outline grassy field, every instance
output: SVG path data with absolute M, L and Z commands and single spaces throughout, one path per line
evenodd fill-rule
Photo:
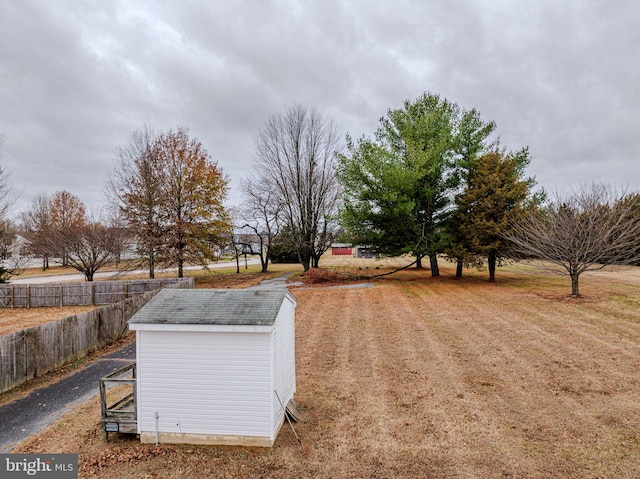
M 409 270 L 374 282 L 374 287 L 361 289 L 304 288 L 292 289 L 299 301 L 296 314 L 297 400 L 303 412 L 295 428 L 303 443 L 301 448 L 285 423 L 273 449 L 251 448 L 141 445 L 134 437 L 120 436 L 105 444 L 100 437 L 98 401 L 93 400 L 72 411 L 39 435 L 24 443 L 15 452 L 67 452 L 80 454 L 80 477 L 117 478 L 200 478 L 204 477 L 335 478 L 498 478 L 640 478 L 640 276 L 636 267 L 583 275 L 581 299 L 569 299 L 570 287 L 567 279 L 544 274 L 535 269 L 518 265 L 499 269 L 497 284 L 487 283 L 486 272 L 469 272 L 464 279 L 455 280 L 452 269 L 444 265 L 441 278 L 431 278 L 428 271 Z M 343 268 L 359 266 L 358 274 L 383 273 L 385 267 L 373 261 L 356 265 L 351 258 Z

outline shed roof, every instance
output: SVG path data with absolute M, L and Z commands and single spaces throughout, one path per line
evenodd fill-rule
M 283 302 L 287 296 L 295 305 L 295 297 L 287 290 L 201 290 L 163 289 L 132 317 L 128 322 L 135 324 L 198 324 L 221 325 L 273 325 Z

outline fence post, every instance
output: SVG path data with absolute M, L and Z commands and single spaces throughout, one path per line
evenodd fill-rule
M 95 285 L 92 281 L 91 286 L 91 304 L 92 306 L 95 305 Z
M 60 307 L 63 307 L 64 305 L 64 292 L 63 287 L 64 286 L 60 285 L 59 290 L 60 297 L 60 301 L 59 303 Z
M 15 285 L 11 285 L 11 297 L 10 295 L 11 305 L 12 309 L 15 308 Z
M 27 308 L 30 308 L 31 306 L 31 287 L 29 283 L 27 286 Z

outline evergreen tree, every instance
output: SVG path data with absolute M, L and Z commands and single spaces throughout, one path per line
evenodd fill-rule
M 486 138 L 493 132 L 495 125 L 481 120 L 477 111 L 462 111 L 457 105 L 430 93 L 426 93 L 414 102 L 406 101 L 401 109 L 389 110 L 386 117 L 382 119 L 374 140 L 362 139 L 355 143 L 348 138 L 348 154 L 340 156 L 339 175 L 344 191 L 341 213 L 342 224 L 353 243 L 372 245 L 379 254 L 393 256 L 408 254 L 415 256 L 418 268 L 424 256 L 429 256 L 432 275 L 439 276 L 437 255 L 445 251 L 450 239 L 445 228 L 452 209 L 452 198 L 461 183 L 463 167 L 485 148 Z
M 452 216 L 457 234 L 456 242 L 468 262 L 480 256 L 487 259 L 490 281 L 494 283 L 496 266 L 505 253 L 507 242 L 504 235 L 508 235 L 512 223 L 523 211 L 530 196 L 530 188 L 532 180 L 523 178 L 524 169 L 528 163 L 528 155 L 521 153 L 509 156 L 495 149 L 477 160 L 469 172 L 467 188 L 456 199 L 456 213 Z

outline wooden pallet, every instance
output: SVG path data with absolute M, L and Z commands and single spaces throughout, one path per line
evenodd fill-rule
M 133 434 L 137 434 L 136 391 L 136 363 L 124 367 L 99 380 L 101 411 L 102 416 L 101 419 L 104 439 L 108 441 L 108 436 L 110 432 Z M 109 394 L 109 389 L 120 387 L 115 392 L 115 399 L 113 394 Z

